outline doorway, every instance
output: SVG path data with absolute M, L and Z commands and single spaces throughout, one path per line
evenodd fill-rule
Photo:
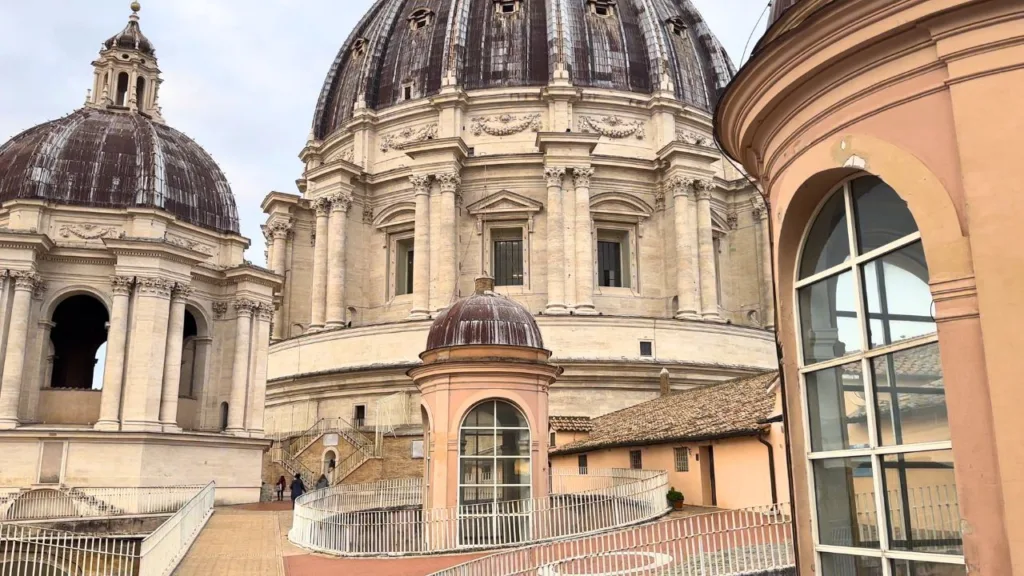
M 715 478 L 714 447 L 710 446 L 703 446 L 699 448 L 699 458 L 701 470 L 703 506 L 717 506 L 717 490 Z

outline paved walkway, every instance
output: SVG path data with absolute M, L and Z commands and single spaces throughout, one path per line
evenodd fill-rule
M 175 572 L 175 576 L 422 576 L 476 558 L 482 555 L 450 555 L 412 558 L 378 559 L 344 559 L 309 553 L 291 544 L 286 537 L 292 521 L 290 502 L 218 508 L 186 557 Z

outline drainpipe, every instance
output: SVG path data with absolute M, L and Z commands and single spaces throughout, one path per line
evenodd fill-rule
M 767 448 L 768 454 L 768 462 L 772 504 L 774 505 L 778 504 L 777 483 L 775 472 L 775 462 L 774 449 L 772 444 L 760 435 L 758 435 L 757 440 Z M 762 431 L 767 432 L 770 428 Z

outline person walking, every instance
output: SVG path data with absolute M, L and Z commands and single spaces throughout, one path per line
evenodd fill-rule
M 278 501 L 283 501 L 283 497 L 284 491 L 287 487 L 287 483 L 284 475 L 281 475 L 275 485 L 277 493 L 277 497 Z
M 324 489 L 328 487 L 329 483 L 326 475 L 322 474 L 318 480 L 315 487 L 317 491 L 318 490 Z
M 304 494 L 307 490 L 299 474 L 296 474 L 290 485 L 292 508 L 294 508 L 296 500 Z

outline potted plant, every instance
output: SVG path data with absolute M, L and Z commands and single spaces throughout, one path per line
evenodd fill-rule
M 684 500 L 684 495 L 673 487 L 667 492 L 667 500 L 672 506 L 675 510 L 681 510 L 683 506 Z

